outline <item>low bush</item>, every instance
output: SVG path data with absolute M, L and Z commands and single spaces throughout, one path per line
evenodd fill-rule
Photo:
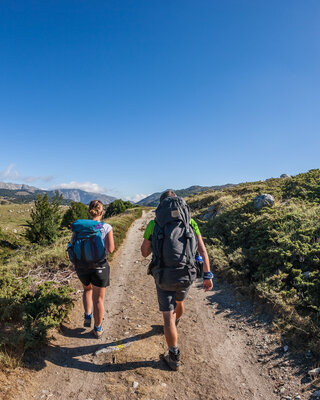
M 35 290 L 30 290 L 30 281 L 26 278 L 18 278 L 11 274 L 4 274 L 0 280 L 0 342 L 0 350 L 7 349 L 22 353 L 26 350 L 37 346 L 47 341 L 49 330 L 59 325 L 65 317 L 72 306 L 72 301 L 70 294 L 74 291 L 68 286 L 58 286 L 53 282 L 49 282 L 36 286 Z
M 120 199 L 116 199 L 118 200 L 115 200 L 108 205 L 105 213 L 104 218 L 109 218 L 115 215 L 117 215 L 123 212 L 129 208 L 132 208 L 133 206 L 131 202 L 127 201 L 124 202 L 124 201 Z
M 75 220 L 80 219 L 89 219 L 88 206 L 80 202 L 72 202 L 71 206 L 68 209 L 63 216 L 61 224 L 61 227 L 69 227 Z

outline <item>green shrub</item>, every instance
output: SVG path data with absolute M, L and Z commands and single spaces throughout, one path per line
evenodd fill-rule
M 74 290 L 67 286 L 63 286 L 57 287 L 55 283 L 51 282 L 47 282 L 36 287 L 35 291 L 30 290 L 30 280 L 23 278 L 18 278 L 11 274 L 4 274 L 0 280 L 0 322 L 5 324 L 8 331 L 12 334 L 0 336 L 0 347 L 12 350 L 17 350 L 24 351 L 46 341 L 48 337 L 48 331 L 52 328 L 58 326 L 62 321 L 72 306 L 72 300 L 69 294 Z
M 123 200 L 119 199 L 117 199 L 110 203 L 107 208 L 105 213 L 104 218 L 108 218 L 121 213 L 125 211 L 126 209 L 131 208 L 132 208 L 132 203 L 128 201 L 124 202 Z
M 61 202 L 62 197 L 57 191 L 55 198 L 54 196 L 50 202 L 48 195 L 46 194 L 43 196 L 39 194 L 35 202 L 35 208 L 31 212 L 31 220 L 27 221 L 27 225 L 26 236 L 31 242 L 36 243 L 43 245 L 47 245 L 53 243 L 57 239 L 59 231 L 60 223 L 60 218 L 61 220 L 59 209 Z
M 88 206 L 80 202 L 72 202 L 71 206 L 69 208 L 65 213 L 62 220 L 61 225 L 61 227 L 69 227 L 75 220 L 80 219 L 89 219 Z
M 49 329 L 59 326 L 68 313 L 72 306 L 72 301 L 69 294 L 74 290 L 67 286 L 61 286 L 57 287 L 53 282 L 47 282 L 38 286 L 35 293 L 29 294 L 26 298 L 26 302 L 24 306 L 24 313 L 23 317 L 24 325 L 24 348 L 27 349 L 36 346 L 40 343 L 46 342 Z

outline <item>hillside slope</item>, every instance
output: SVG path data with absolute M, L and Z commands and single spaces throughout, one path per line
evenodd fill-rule
M 271 304 L 281 317 L 278 322 L 278 326 L 297 340 L 312 347 L 314 351 L 319 352 L 320 329 L 319 325 L 320 315 L 320 170 L 316 169 L 291 178 L 277 179 L 243 184 L 222 190 L 198 195 L 189 199 L 189 203 L 199 222 L 200 227 L 207 241 L 210 255 L 215 270 Z M 261 193 L 274 195 L 275 202 L 272 207 L 265 207 L 260 210 L 255 209 L 253 199 Z

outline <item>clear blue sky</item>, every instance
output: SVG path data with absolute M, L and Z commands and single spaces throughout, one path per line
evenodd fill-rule
M 274 0 L 270 1 L 244 0 L 155 0 L 87 1 L 79 0 L 13 1 L 0 2 L 0 181 L 28 183 L 38 187 L 74 186 L 97 189 L 121 197 L 148 194 L 168 188 L 184 188 L 194 184 L 211 185 L 263 179 L 283 173 L 295 174 L 319 167 L 320 127 L 320 2 L 316 0 Z

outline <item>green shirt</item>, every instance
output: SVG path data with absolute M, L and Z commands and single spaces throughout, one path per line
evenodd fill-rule
M 151 220 L 148 224 L 145 230 L 143 238 L 150 241 L 150 237 L 153 233 L 155 225 L 155 220 Z M 190 220 L 190 224 L 192 227 L 194 231 L 196 236 L 200 236 L 201 235 L 200 231 L 196 222 L 191 218 Z

